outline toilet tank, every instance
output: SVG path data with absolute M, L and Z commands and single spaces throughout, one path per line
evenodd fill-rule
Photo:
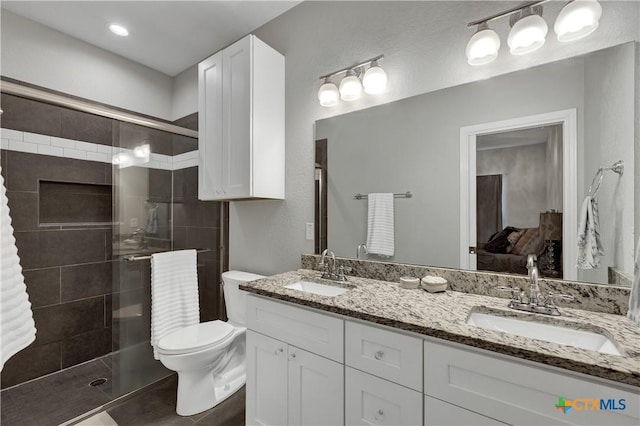
M 227 271 L 222 274 L 225 304 L 228 320 L 232 324 L 240 326 L 246 326 L 246 292 L 239 289 L 240 284 L 262 278 L 265 276 L 239 271 Z

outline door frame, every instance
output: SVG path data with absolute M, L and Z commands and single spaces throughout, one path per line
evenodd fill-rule
M 477 270 L 476 255 L 469 253 L 469 247 L 476 247 L 476 148 L 477 136 L 487 134 L 523 129 L 547 125 L 562 124 L 563 139 L 563 280 L 577 280 L 576 259 L 577 249 L 577 111 L 575 108 L 533 115 L 463 127 L 460 128 L 460 269 Z

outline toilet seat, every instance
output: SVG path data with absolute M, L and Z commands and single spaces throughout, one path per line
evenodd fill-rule
M 216 346 L 225 341 L 234 333 L 235 328 L 231 325 L 225 322 L 218 320 L 195 324 L 175 330 L 158 341 L 156 348 L 159 353 L 167 355 L 175 355 L 188 353 L 210 348 Z

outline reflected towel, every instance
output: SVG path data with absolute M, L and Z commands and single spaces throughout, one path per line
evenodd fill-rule
M 147 212 L 147 217 L 145 226 L 145 230 L 147 234 L 156 234 L 158 227 L 158 207 L 150 207 Z
M 636 250 L 635 258 L 634 281 L 632 286 L 631 291 L 629 302 L 629 310 L 627 316 L 634 322 L 640 326 L 640 239 L 639 239 Z
M 0 370 L 2 370 L 5 362 L 12 356 L 32 343 L 35 339 L 36 331 L 26 287 L 23 276 L 10 218 L 4 180 L 0 174 Z
M 199 323 L 199 304 L 197 270 L 197 255 L 196 250 L 182 250 L 177 251 L 158 253 L 151 256 L 151 344 L 154 349 L 154 358 L 158 359 L 156 347 L 158 341 L 176 329 Z
M 580 222 L 578 232 L 578 242 L 577 265 L 578 269 L 594 269 L 600 267 L 600 258 L 604 253 L 599 233 L 599 217 L 597 200 L 588 195 L 583 202 L 580 217 Z
M 373 193 L 368 195 L 368 225 L 367 244 L 368 253 L 377 255 L 390 257 L 394 255 L 394 198 L 393 193 Z

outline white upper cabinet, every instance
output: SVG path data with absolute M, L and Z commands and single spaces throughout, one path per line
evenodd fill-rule
M 250 35 L 199 63 L 199 199 L 204 200 L 230 200 L 264 198 L 269 199 L 284 199 L 284 98 L 284 57 L 254 36 Z

